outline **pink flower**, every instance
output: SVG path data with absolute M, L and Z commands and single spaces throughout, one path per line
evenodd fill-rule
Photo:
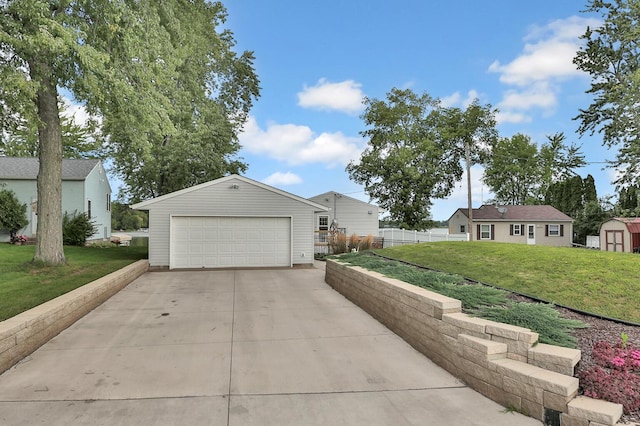
M 640 360 L 640 350 L 633 350 L 631 353 L 632 358 L 635 360 Z
M 616 356 L 610 360 L 612 364 L 613 364 L 618 367 L 622 367 L 625 363 L 625 359 L 622 358 L 618 356 Z

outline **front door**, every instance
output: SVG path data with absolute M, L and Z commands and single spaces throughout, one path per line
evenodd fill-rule
M 528 224 L 527 227 L 527 244 L 531 245 L 535 245 L 535 225 L 533 224 Z

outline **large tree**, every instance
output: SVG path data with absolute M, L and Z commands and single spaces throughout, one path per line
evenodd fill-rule
M 409 89 L 403 90 L 394 88 L 387 94 L 387 100 L 365 99 L 366 108 L 362 118 L 368 128 L 360 133 L 368 140 L 368 145 L 357 162 L 353 161 L 346 168 L 352 180 L 365 186 L 366 192 L 388 211 L 392 220 L 397 221 L 403 227 L 409 229 L 425 229 L 430 227 L 430 209 L 432 205 L 432 198 L 442 198 L 449 195 L 454 185 L 462 176 L 461 160 L 451 141 L 442 137 L 439 126 L 442 120 L 441 109 L 438 101 L 427 94 L 418 95 Z
M 640 102 L 640 6 L 637 0 L 588 0 L 586 12 L 602 14 L 604 21 L 598 28 L 588 28 L 582 38 L 586 43 L 577 53 L 574 62 L 580 70 L 589 73 L 592 79 L 591 87 L 587 92 L 593 94 L 593 101 L 587 109 L 581 109 L 577 118 L 581 123 L 579 129 L 581 134 L 602 133 L 604 146 L 618 149 L 617 158 L 610 164 L 619 170 L 619 177 L 615 183 L 622 187 L 631 184 L 640 184 L 640 111 L 638 107 Z
M 531 140 L 529 136 L 518 133 L 510 138 L 499 138 L 490 148 L 485 163 L 485 173 L 483 180 L 496 195 L 496 202 L 507 204 L 538 204 L 542 203 L 549 187 L 555 183 L 575 175 L 575 170 L 585 165 L 584 156 L 575 144 L 565 145 L 565 136 L 561 133 L 547 136 L 548 142 L 540 146 Z
M 65 89 L 91 113 L 103 118 L 103 133 L 115 158 L 117 170 L 127 179 L 136 173 L 126 173 L 122 163 L 127 162 L 129 170 L 142 171 L 155 153 L 153 147 L 160 137 L 165 147 L 196 128 L 206 134 L 214 133 L 219 153 L 217 174 L 241 168 L 229 159 L 238 147 L 234 132 L 245 120 L 252 102 L 258 93 L 258 83 L 252 67 L 253 56 L 248 51 L 237 57 L 231 50 L 234 44 L 231 32 L 215 28 L 225 20 L 226 11 L 220 2 L 193 1 L 129 0 L 118 2 L 103 0 L 86 0 L 49 2 L 40 0 L 0 1 L 0 109 L 2 131 L 15 129 L 24 121 L 37 124 L 40 167 L 38 178 L 38 242 L 34 260 L 52 264 L 63 263 L 61 195 L 62 133 L 58 104 L 59 90 Z M 186 163 L 199 160 L 202 150 L 181 149 L 180 160 Z M 215 117 L 219 119 L 208 129 L 195 124 Z M 174 169 L 159 173 L 165 179 L 176 178 Z M 158 160 L 164 165 L 169 161 L 162 157 Z M 147 185 L 153 186 L 151 179 L 144 179 Z M 201 168 L 193 173 L 207 174 Z M 126 182 L 138 186 L 138 180 Z
M 459 158 L 463 158 L 466 167 L 468 231 L 472 229 L 473 218 L 472 197 L 472 184 L 471 168 L 474 164 L 483 163 L 488 147 L 493 145 L 498 138 L 495 116 L 496 110 L 489 105 L 480 105 L 477 98 L 463 110 L 455 107 L 445 108 L 442 112 L 442 118 L 440 128 L 441 137 L 452 145 L 453 151 Z

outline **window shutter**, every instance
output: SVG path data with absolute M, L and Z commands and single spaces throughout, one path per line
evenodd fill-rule
M 549 226 L 547 225 L 545 225 L 545 236 L 548 236 L 549 234 Z
M 514 235 L 514 225 L 512 224 L 510 224 L 510 235 Z
M 561 237 L 564 236 L 564 225 L 561 224 L 560 227 L 560 235 Z
M 494 240 L 495 238 L 495 228 L 493 224 L 492 223 L 490 230 L 491 228 L 491 240 Z
M 521 235 L 525 235 L 525 224 L 521 224 Z
M 477 227 L 477 240 L 480 240 L 481 238 L 481 231 L 480 224 L 478 224 Z

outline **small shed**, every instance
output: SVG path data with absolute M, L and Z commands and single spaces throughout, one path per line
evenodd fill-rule
M 600 248 L 604 251 L 629 252 L 640 253 L 640 216 L 633 218 L 613 218 L 601 224 L 599 233 L 600 239 Z
M 314 260 L 314 225 L 316 212 L 327 211 L 326 207 L 300 197 L 239 175 L 231 175 L 135 204 L 131 208 L 149 211 L 149 262 L 151 267 L 175 269 L 211 268 L 278 267 L 291 267 L 297 265 L 312 265 Z

